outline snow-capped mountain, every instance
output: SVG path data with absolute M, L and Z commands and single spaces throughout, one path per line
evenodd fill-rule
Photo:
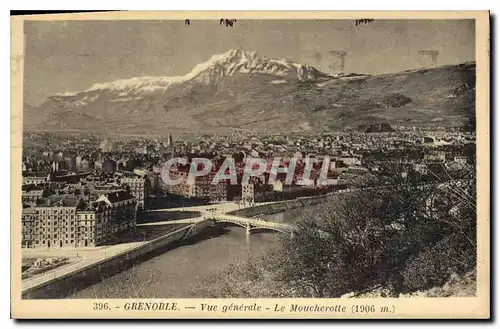
M 101 91 L 112 91 L 121 93 L 121 97 L 131 94 L 139 94 L 162 90 L 166 90 L 170 87 L 188 82 L 197 82 L 207 84 L 217 84 L 225 77 L 233 76 L 237 73 L 262 74 L 287 79 L 303 81 L 312 80 L 328 76 L 309 65 L 297 63 L 287 59 L 276 59 L 259 56 L 255 51 L 250 52 L 239 49 L 231 49 L 225 53 L 214 55 L 207 61 L 197 65 L 187 74 L 183 76 L 149 76 L 135 77 L 128 79 L 123 79 L 111 82 L 95 84 L 84 92 Z M 69 92 L 57 96 L 73 96 L 79 93 L 67 93 Z
M 311 66 L 287 60 L 262 57 L 255 53 L 237 49 L 213 56 L 209 60 L 196 66 L 187 75 L 176 77 L 137 77 L 105 83 L 97 83 L 86 90 L 52 96 L 38 108 L 26 108 L 24 114 L 24 129 L 103 131 L 125 133 L 160 133 L 176 129 L 180 132 L 221 132 L 245 130 L 268 132 L 343 129 L 369 123 L 384 123 L 408 125 L 435 124 L 434 118 L 443 117 L 448 124 L 459 125 L 468 114 L 474 113 L 475 93 L 455 93 L 462 86 L 475 77 L 475 63 L 470 63 L 375 76 L 353 74 L 346 76 L 331 76 L 320 71 Z M 457 95 L 451 99 L 450 94 Z

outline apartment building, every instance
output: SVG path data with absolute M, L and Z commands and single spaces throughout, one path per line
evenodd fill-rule
M 137 206 L 143 209 L 147 209 L 149 205 L 148 203 L 148 199 L 151 192 L 151 184 L 148 177 L 146 175 L 142 176 L 138 175 L 132 176 L 127 176 L 120 178 L 120 183 L 129 186 L 130 192 L 137 200 Z
M 92 247 L 97 246 L 114 237 L 118 233 L 135 228 L 136 222 L 136 198 L 128 192 L 121 190 L 99 196 L 96 202 L 81 210 L 76 207 L 35 207 L 22 209 L 22 248 L 53 248 L 76 247 Z

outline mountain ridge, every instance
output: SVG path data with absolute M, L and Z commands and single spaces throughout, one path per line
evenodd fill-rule
M 263 132 L 280 132 L 316 130 L 320 131 L 349 129 L 365 124 L 440 125 L 459 126 L 475 113 L 475 63 L 467 63 L 378 75 L 331 75 L 320 71 L 312 66 L 285 59 L 276 59 L 258 56 L 255 52 L 234 49 L 222 54 L 213 56 L 206 62 L 199 64 L 183 77 L 138 77 L 105 83 L 98 83 L 83 91 L 52 96 L 36 109 L 26 108 L 24 129 L 29 130 L 55 130 L 80 129 L 86 131 L 120 131 L 125 130 L 140 133 L 174 128 L 188 132 L 226 132 L 230 130 L 241 130 Z
M 247 51 L 240 49 L 232 49 L 222 54 L 213 55 L 209 60 L 195 66 L 190 72 L 183 76 L 142 76 L 116 80 L 111 82 L 101 83 L 97 83 L 86 90 L 79 92 L 67 92 L 55 96 L 74 96 L 83 92 L 88 92 L 102 90 L 127 91 L 137 92 L 146 91 L 153 91 L 159 89 L 165 90 L 171 85 L 184 83 L 194 79 L 200 82 L 204 82 L 208 84 L 217 82 L 221 77 L 234 75 L 236 72 L 266 74 L 275 75 L 280 77 L 293 76 L 293 72 L 290 71 L 296 70 L 297 80 L 315 79 L 319 77 L 326 77 L 328 75 L 307 64 L 302 64 L 286 59 L 280 59 L 264 57 L 259 56 L 256 51 Z

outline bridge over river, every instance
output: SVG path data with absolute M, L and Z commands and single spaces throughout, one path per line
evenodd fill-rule
M 244 227 L 248 236 L 252 231 L 263 230 L 271 230 L 287 234 L 291 234 L 293 237 L 294 227 L 288 224 L 273 222 L 257 218 L 248 218 L 225 214 L 221 214 L 217 215 L 209 216 L 207 218 L 219 223 L 230 223 L 238 225 Z
M 163 221 L 147 223 L 137 224 L 137 226 L 159 226 L 173 224 L 186 224 L 191 225 L 191 229 L 196 229 L 197 224 L 209 220 L 219 223 L 231 223 L 245 228 L 247 236 L 254 231 L 261 230 L 270 230 L 282 233 L 293 235 L 295 228 L 288 224 L 273 222 L 258 218 L 248 218 L 225 214 L 220 214 L 208 213 L 200 217 L 175 220 Z
M 154 213 L 174 211 L 197 211 L 200 213 L 200 217 L 185 219 L 165 221 L 153 223 L 138 224 L 138 226 L 145 225 L 160 225 L 180 223 L 187 223 L 194 224 L 203 220 L 211 220 L 217 223 L 231 223 L 245 228 L 247 236 L 253 232 L 251 231 L 270 230 L 282 233 L 293 235 L 294 227 L 288 224 L 273 222 L 258 218 L 251 218 L 232 215 L 227 213 L 241 208 L 237 203 L 231 202 L 219 204 L 200 206 L 177 208 L 170 208 L 150 210 L 145 213 Z M 256 203 L 255 206 L 273 203 L 279 203 L 277 202 L 272 202 Z

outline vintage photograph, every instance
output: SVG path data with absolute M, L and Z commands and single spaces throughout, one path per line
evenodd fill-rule
M 477 296 L 478 239 L 477 235 L 476 66 L 476 19 L 385 19 L 381 18 L 323 19 L 247 19 L 230 16 L 213 18 L 106 20 L 27 20 L 23 21 L 22 152 L 21 218 L 11 219 L 20 223 L 21 265 L 21 299 L 26 300 L 217 298 L 340 298 L 346 300 L 361 298 L 445 298 Z M 176 307 L 168 304 L 129 303 L 123 308 L 135 310 Z M 339 310 L 293 305 L 298 311 L 335 312 Z M 241 304 L 226 307 L 241 311 Z

